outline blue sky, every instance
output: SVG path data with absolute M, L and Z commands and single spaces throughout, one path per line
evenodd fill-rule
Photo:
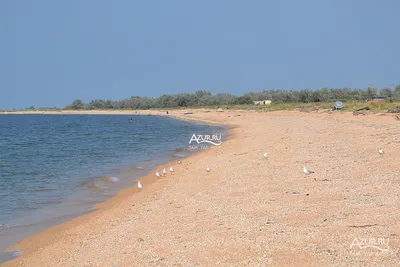
M 392 0 L 250 0 L 205 0 L 199 1 L 175 0 L 133 1 L 75 0 L 61 1 L 47 0 L 21 1 L 5 0 L 0 2 L 0 108 L 48 107 L 52 106 L 63 107 L 78 98 L 88 101 L 94 99 L 106 99 L 119 100 L 133 95 L 146 96 L 157 96 L 167 93 L 194 92 L 199 89 L 205 89 L 215 92 L 229 92 L 239 95 L 249 91 L 260 91 L 266 89 L 296 89 L 330 87 L 349 87 L 358 88 L 394 86 L 400 82 L 400 21 L 398 17 L 400 1 Z

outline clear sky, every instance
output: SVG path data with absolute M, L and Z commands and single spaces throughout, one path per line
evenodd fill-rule
M 199 89 L 206 89 L 215 92 L 229 92 L 240 95 L 248 91 L 260 91 L 266 89 L 296 89 L 330 87 L 349 87 L 358 88 L 394 86 L 400 82 L 400 1 L 394 0 L 216 0 L 189 1 L 185 0 L 154 0 L 150 1 L 118 0 L 71 0 L 65 1 L 43 0 L 27 1 L 1 0 L 0 8 L 0 108 L 48 107 L 52 106 L 63 107 L 78 98 L 88 101 L 94 99 L 107 99 L 118 100 L 135 95 L 156 97 L 165 93 L 193 92 Z

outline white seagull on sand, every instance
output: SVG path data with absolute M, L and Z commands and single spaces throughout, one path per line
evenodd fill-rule
M 180 160 L 178 160 L 178 164 L 181 164 L 183 162 Z
M 161 174 L 157 171 L 156 170 L 156 175 L 157 177 L 161 177 Z
M 303 166 L 303 170 L 305 174 L 310 174 L 314 173 L 314 171 L 308 170 L 306 166 Z
M 170 172 L 174 172 L 174 171 L 173 167 L 171 167 L 169 168 Z
M 141 189 L 142 189 L 142 185 L 139 180 L 137 183 L 138 188 Z
M 166 175 L 166 169 L 164 168 L 162 172 L 163 175 Z
M 210 172 L 210 168 L 208 167 L 206 167 L 206 171 L 209 172 Z
M 266 158 L 268 158 L 268 153 L 266 151 L 264 154 L 264 158 L 268 159 Z
M 382 154 L 383 156 L 384 152 L 381 148 L 378 148 L 378 152 L 379 152 L 381 156 Z

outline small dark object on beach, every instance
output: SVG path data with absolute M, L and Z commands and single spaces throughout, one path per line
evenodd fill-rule
M 169 114 L 168 110 L 167 112 L 166 110 L 166 114 Z
M 185 113 L 184 114 L 184 115 L 193 114 L 193 112 L 187 112 Z
M 367 115 L 374 114 L 374 112 L 369 112 L 365 110 L 360 110 L 362 111 L 353 111 L 353 115 L 355 116 L 362 115 Z
M 372 109 L 368 106 L 366 107 L 365 107 L 355 110 L 356 111 L 368 110 Z
M 312 106 L 314 107 L 302 108 L 301 107 L 300 112 L 308 112 L 317 111 L 320 109 L 316 106 Z

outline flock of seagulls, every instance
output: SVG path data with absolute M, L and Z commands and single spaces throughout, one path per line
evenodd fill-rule
M 315 172 L 310 170 L 304 165 L 303 168 L 303 172 L 307 175 L 312 174 Z M 157 170 L 156 172 L 156 176 L 159 177 L 165 176 L 167 173 L 166 169 L 164 168 L 163 168 L 162 172 L 162 176 Z M 383 152 L 382 148 L 378 148 L 378 151 L 380 155 L 384 155 L 384 150 Z M 143 187 L 139 180 L 137 183 L 138 188 L 140 189 L 144 188 Z M 172 166 L 168 169 L 171 173 L 175 172 L 174 168 Z M 268 159 L 268 154 L 266 151 L 264 154 L 264 158 L 267 159 Z M 207 166 L 206 168 L 206 172 L 210 172 L 211 171 L 210 167 Z M 178 164 L 180 164 L 183 162 L 180 160 L 178 160 Z
M 167 173 L 166 169 L 164 168 L 163 167 L 162 174 L 161 174 L 157 171 L 155 172 L 157 173 L 155 173 L 157 177 L 162 177 L 166 175 Z M 137 181 L 137 187 L 140 189 L 144 188 L 143 187 L 141 183 L 139 182 L 141 181 Z M 175 172 L 174 168 L 171 166 L 169 169 L 170 172 L 173 173 Z M 210 172 L 211 171 L 210 167 L 207 166 L 206 168 L 206 172 Z M 183 162 L 180 160 L 178 160 L 178 164 L 180 164 Z

